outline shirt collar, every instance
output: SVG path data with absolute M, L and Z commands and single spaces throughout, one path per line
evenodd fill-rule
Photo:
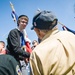
M 24 31 L 20 31 L 20 30 L 17 26 L 16 29 L 18 29 L 18 32 L 19 30 L 22 34 L 23 32 Z

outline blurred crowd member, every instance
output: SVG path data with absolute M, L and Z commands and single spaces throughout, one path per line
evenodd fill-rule
M 6 54 L 5 42 L 4 41 L 0 41 L 0 75 L 22 75 L 21 71 L 17 62 L 18 61 L 14 60 L 16 59 L 11 56 Z
M 38 41 L 37 40 L 33 40 L 32 43 L 32 48 L 31 46 L 32 50 L 38 45 Z
M 49 11 L 43 10 L 45 11 L 42 11 L 37 14 L 33 17 L 33 25 L 32 30 L 33 28 L 36 33 L 38 37 L 38 38 L 42 40 L 40 44 L 36 46 L 36 47 L 32 52 L 30 56 L 30 62 L 31 68 L 33 75 L 74 75 L 75 73 L 75 35 L 70 32 L 66 31 L 62 31 L 58 30 L 57 23 L 58 23 L 58 19 L 56 17 L 52 12 L 53 11 Z
M 0 54 L 6 54 L 5 43 L 4 41 L 0 41 Z
M 33 46 L 31 47 L 32 51 L 35 47 Z
M 70 29 L 64 25 L 63 24 L 62 29 L 65 30 L 72 32 L 74 35 L 75 33 L 75 31 Z
M 37 40 L 33 40 L 32 44 L 35 48 L 38 44 L 38 41 Z

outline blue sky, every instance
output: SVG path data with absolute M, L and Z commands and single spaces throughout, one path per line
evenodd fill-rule
M 30 29 L 32 25 L 32 19 L 35 13 L 38 8 L 42 10 L 49 10 L 54 12 L 57 17 L 59 21 L 68 27 L 73 30 L 75 30 L 75 17 L 74 19 L 75 15 L 75 9 L 74 11 L 75 7 L 74 8 L 75 4 L 75 0 L 4 0 L 0 0 L 0 40 L 1 40 L 5 41 L 6 44 L 6 40 L 6 39 L 8 35 L 9 31 L 17 26 L 16 22 L 15 24 L 11 16 L 11 10 L 12 12 L 10 5 L 10 1 L 13 3 L 15 9 L 18 16 L 22 14 L 24 14 L 28 16 L 29 18 L 29 22 L 27 27 L 26 28 L 26 29 L 29 39 L 31 39 L 32 42 L 34 39 L 37 40 L 37 36 L 35 32 L 34 31 Z M 61 31 L 62 29 L 61 25 L 59 25 L 58 23 L 58 27 Z

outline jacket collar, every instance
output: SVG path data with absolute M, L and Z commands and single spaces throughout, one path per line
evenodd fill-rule
M 57 29 L 52 30 L 48 31 L 44 37 L 43 37 L 42 41 L 49 37 L 50 37 L 59 32 L 59 30 Z

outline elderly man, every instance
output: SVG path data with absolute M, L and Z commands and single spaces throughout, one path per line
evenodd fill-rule
M 67 31 L 59 31 L 57 27 L 57 24 L 58 20 L 54 14 L 53 15 L 52 11 L 42 11 L 40 12 L 33 17 L 33 27 L 30 29 L 34 29 L 34 30 L 36 33 L 39 39 L 40 38 L 42 40 L 40 44 L 38 45 L 37 46 L 33 51 L 30 56 L 30 63 L 33 75 L 74 75 L 75 73 L 75 35 Z

